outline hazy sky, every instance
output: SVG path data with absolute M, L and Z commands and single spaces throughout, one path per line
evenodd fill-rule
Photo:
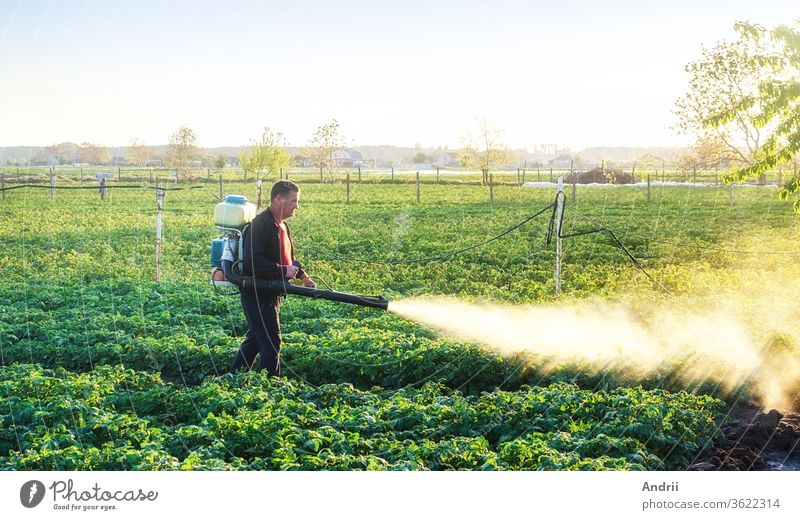
M 291 145 L 304 145 L 316 127 L 336 117 L 349 143 L 457 147 L 477 115 L 489 118 L 505 129 L 505 143 L 517 149 L 550 142 L 577 147 L 597 145 L 642 146 L 680 144 L 687 138 L 673 135 L 673 103 L 686 87 L 685 64 L 699 56 L 701 46 L 734 36 L 733 21 L 747 20 L 773 26 L 800 17 L 797 0 L 547 1 L 474 0 L 448 1 L 361 1 L 349 0 L 291 1 L 65 0 L 0 0 L 0 146 L 50 144 L 64 141 L 127 145 L 135 136 L 150 144 L 163 144 L 181 124 L 195 129 L 201 146 L 246 145 L 267 125 L 283 132 Z

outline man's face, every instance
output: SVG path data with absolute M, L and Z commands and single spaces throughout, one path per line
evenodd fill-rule
M 285 196 L 278 196 L 277 200 L 280 204 L 282 199 L 281 212 L 281 218 L 286 219 L 294 216 L 295 211 L 299 208 L 300 193 L 297 191 L 291 191 Z

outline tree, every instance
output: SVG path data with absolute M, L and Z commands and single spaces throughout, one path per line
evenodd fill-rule
M 678 119 L 678 129 L 685 133 L 695 133 L 699 139 L 711 137 L 724 143 L 736 156 L 740 163 L 749 165 L 753 162 L 755 150 L 761 145 L 762 136 L 756 121 L 760 114 L 756 106 L 735 108 L 740 100 L 756 93 L 764 72 L 752 62 L 755 49 L 743 40 L 718 42 L 712 49 L 703 49 L 701 58 L 688 64 L 685 69 L 690 76 L 688 89 L 685 95 L 676 101 L 676 115 Z M 733 117 L 724 123 L 713 127 L 707 124 L 708 120 L 721 112 L 734 110 Z
M 731 182 L 756 176 L 791 160 L 800 152 L 800 21 L 795 21 L 793 25 L 782 25 L 769 29 L 756 24 L 740 22 L 734 25 L 741 38 L 739 45 L 749 50 L 741 63 L 742 69 L 755 72 L 747 76 L 746 88 L 733 92 L 727 103 L 712 106 L 698 118 L 703 127 L 711 132 L 737 125 L 744 116 L 756 133 L 758 141 L 752 148 L 750 160 L 738 165 L 732 174 L 726 176 L 726 181 Z M 780 198 L 784 200 L 800 191 L 800 179 L 794 174 L 779 192 Z M 800 213 L 800 198 L 795 195 L 794 208 Z
M 265 169 L 268 174 L 278 174 L 282 168 L 288 168 L 291 163 L 291 158 L 285 148 L 285 141 L 281 132 L 276 132 L 272 130 L 268 126 L 264 128 L 260 141 L 252 141 L 252 146 L 247 150 L 239 154 L 239 161 L 245 171 L 253 173 L 260 178 L 260 172 Z
M 428 162 L 428 156 L 423 152 L 419 152 L 413 157 L 412 162 L 416 164 L 424 163 Z
M 338 163 L 333 153 L 343 144 L 344 139 L 340 131 L 338 120 L 333 119 L 331 122 L 319 126 L 313 134 L 308 147 L 304 150 L 304 154 L 310 157 L 316 165 L 322 167 L 328 181 L 333 182 L 338 168 Z
M 196 152 L 196 144 L 197 138 L 195 132 L 191 129 L 185 126 L 181 126 L 170 138 L 168 144 L 166 157 L 168 165 L 176 170 L 177 179 L 188 174 L 189 164 L 190 159 Z
M 733 177 L 739 180 L 755 176 L 779 165 L 795 161 L 800 149 L 800 20 L 796 20 L 793 25 L 783 25 L 770 29 L 754 24 L 739 22 L 735 27 L 742 37 L 753 43 L 763 51 L 752 57 L 752 65 L 760 67 L 767 72 L 766 78 L 759 82 L 758 95 L 742 99 L 734 109 L 721 112 L 708 120 L 709 127 L 724 124 L 736 111 L 757 105 L 761 115 L 754 121 L 760 128 L 767 129 L 767 134 L 761 146 L 756 150 L 754 162 L 735 171 Z M 785 183 L 778 196 L 784 201 L 800 190 L 800 179 L 796 173 Z M 800 213 L 800 198 L 795 194 L 794 210 Z
M 740 156 L 730 148 L 726 142 L 713 134 L 707 134 L 700 137 L 695 144 L 691 147 L 678 159 L 677 164 L 678 169 L 684 172 L 691 172 L 694 176 L 698 170 L 726 167 L 740 161 Z
M 513 161 L 513 157 L 509 150 L 500 142 L 504 132 L 495 122 L 482 118 L 476 117 L 477 128 L 475 132 L 464 139 L 465 143 L 459 155 L 462 159 L 463 166 L 479 168 L 483 175 L 481 184 L 488 185 L 488 175 L 491 168 Z
M 219 169 L 225 168 L 225 167 L 227 163 L 227 157 L 221 154 L 216 157 L 216 158 L 214 162 L 214 167 L 215 167 Z
M 151 155 L 151 150 L 141 139 L 133 138 L 128 149 L 127 158 L 133 164 L 139 166 L 145 166 Z
M 95 165 L 107 163 L 110 159 L 111 155 L 107 148 L 101 145 L 84 142 L 78 147 L 78 154 L 79 162 L 91 164 Z

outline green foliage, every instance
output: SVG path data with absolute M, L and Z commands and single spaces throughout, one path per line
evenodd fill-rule
M 63 192 L 51 203 L 46 192 L 11 192 L 0 208 L 0 468 L 7 469 L 682 469 L 709 438 L 720 403 L 706 394 L 735 399 L 701 380 L 690 386 L 672 376 L 684 359 L 643 381 L 630 379 L 612 365 L 592 374 L 576 362 L 545 371 L 551 360 L 527 355 L 503 356 L 476 345 L 441 337 L 424 327 L 380 311 L 306 299 L 288 298 L 283 309 L 285 378 L 271 379 L 261 374 L 226 374 L 246 327 L 238 299 L 219 296 L 207 285 L 208 243 L 216 234 L 209 220 L 215 201 L 199 189 L 166 193 L 164 283 L 153 283 L 153 200 L 137 191 L 112 191 L 106 202 L 82 191 Z M 380 263 L 439 255 L 483 240 L 552 202 L 552 191 L 495 186 L 495 209 L 490 212 L 481 186 L 424 186 L 422 205 L 414 205 L 414 185 L 353 184 L 351 206 L 342 206 L 340 185 L 305 183 L 303 209 L 293 226 L 299 258 L 319 280 L 340 290 L 397 297 L 446 293 L 466 300 L 536 303 L 552 301 L 552 251 L 543 243 L 547 220 L 533 221 L 509 237 L 444 261 L 389 265 Z M 580 189 L 578 206 L 568 206 L 566 229 L 579 230 L 599 220 L 616 231 L 653 274 L 679 295 L 738 278 L 727 239 L 755 237 L 788 251 L 799 237 L 791 217 L 772 210 L 772 194 L 759 190 L 741 190 L 735 211 L 727 208 L 727 192 L 659 187 L 649 207 L 637 189 Z M 588 295 L 617 299 L 634 292 L 646 305 L 660 298 L 612 244 L 599 235 L 572 240 L 565 254 L 565 292 L 578 298 Z M 226 189 L 253 197 L 252 184 L 229 184 Z M 338 256 L 355 256 L 371 262 L 347 262 Z
M 467 396 L 430 383 L 419 389 L 360 391 L 347 384 L 315 386 L 254 373 L 207 379 L 196 387 L 174 387 L 149 374 L 112 366 L 81 374 L 43 369 L 38 365 L 0 366 L 0 469 L 50 470 L 277 469 L 670 469 L 685 466 L 700 443 L 706 442 L 714 430 L 714 418 L 722 403 L 709 398 L 630 388 L 607 392 L 590 392 L 565 384 Z
M 239 159 L 240 163 L 246 172 L 250 172 L 256 174 L 262 170 L 266 170 L 267 174 L 277 177 L 280 173 L 282 169 L 288 169 L 292 162 L 291 158 L 285 148 L 285 141 L 281 132 L 276 132 L 265 126 L 261 139 L 253 142 L 251 148 L 239 154 Z
M 746 22 L 738 22 L 735 27 L 742 39 L 741 46 L 748 42 L 754 50 L 743 58 L 742 66 L 757 72 L 757 83 L 753 90 L 745 88 L 722 105 L 714 108 L 701 119 L 705 128 L 718 128 L 740 121 L 742 114 L 751 114 L 749 121 L 756 131 L 764 134 L 755 144 L 752 150 L 752 158 L 730 175 L 729 181 L 753 177 L 794 159 L 800 150 L 800 71 L 800 28 L 797 23 L 769 28 Z M 788 180 L 780 194 L 781 199 L 785 200 L 792 194 L 797 193 L 800 186 L 797 177 Z M 795 198 L 794 209 L 800 212 L 800 199 Z

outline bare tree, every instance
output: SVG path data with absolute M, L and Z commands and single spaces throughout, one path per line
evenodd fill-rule
M 484 117 L 476 118 L 476 130 L 464 138 L 464 145 L 459 155 L 462 159 L 462 164 L 469 167 L 479 168 L 482 172 L 482 184 L 488 184 L 489 169 L 513 161 L 513 157 L 509 150 L 500 142 L 504 133 L 500 126 Z
M 104 146 L 86 142 L 84 142 L 79 146 L 78 151 L 79 162 L 91 164 L 95 165 L 107 163 L 110 159 L 111 156 L 109 150 Z
M 328 182 L 333 182 L 338 169 L 338 163 L 334 155 L 335 151 L 342 146 L 344 139 L 340 131 L 340 126 L 337 120 L 333 119 L 332 121 L 317 128 L 312 137 L 308 147 L 304 150 L 304 154 L 310 157 L 315 164 L 323 168 Z
M 129 147 L 127 155 L 129 161 L 135 165 L 141 166 L 145 166 L 151 155 L 151 150 L 141 139 L 133 138 Z
M 170 137 L 167 149 L 167 163 L 170 167 L 175 168 L 178 178 L 188 174 L 189 164 L 190 159 L 196 152 L 197 148 L 196 144 L 197 138 L 195 132 L 186 126 L 182 126 Z

